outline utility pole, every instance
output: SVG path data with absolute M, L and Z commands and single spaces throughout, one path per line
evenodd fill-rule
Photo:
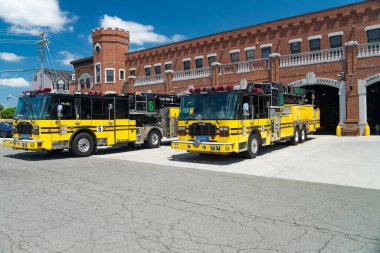
M 46 34 L 47 33 L 43 32 L 38 36 L 41 36 L 41 40 L 37 43 L 40 45 L 40 52 L 41 70 L 41 78 L 40 87 L 38 88 L 42 89 L 43 88 L 44 70 L 44 61 L 45 47 L 49 42 L 46 38 Z

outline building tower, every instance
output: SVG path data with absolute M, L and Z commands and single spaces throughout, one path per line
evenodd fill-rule
M 125 67 L 125 54 L 128 53 L 130 39 L 129 32 L 123 29 L 113 28 L 97 28 L 92 30 L 93 50 L 94 78 L 94 90 L 103 92 L 110 91 L 120 92 L 127 81 L 127 73 Z

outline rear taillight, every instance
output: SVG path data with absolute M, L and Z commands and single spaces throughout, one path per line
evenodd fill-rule
M 180 126 L 178 129 L 178 135 L 181 136 L 185 136 L 186 134 L 186 127 L 184 127 Z
M 39 135 L 39 126 L 33 126 L 32 134 L 35 135 Z
M 17 134 L 17 128 L 14 126 L 12 126 L 12 134 Z
M 220 127 L 219 130 L 219 136 L 222 137 L 228 137 L 229 135 L 229 127 Z

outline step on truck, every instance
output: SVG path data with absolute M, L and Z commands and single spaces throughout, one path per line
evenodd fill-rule
M 13 138 L 3 140 L 3 146 L 15 149 L 37 151 L 47 151 L 55 154 L 68 148 L 75 156 L 88 156 L 95 152 L 99 146 L 132 146 L 136 144 L 144 144 L 150 148 L 156 148 L 160 146 L 162 137 L 175 137 L 177 130 L 176 115 L 178 115 L 179 100 L 177 96 L 147 93 L 119 94 L 112 92 L 106 92 L 104 96 L 99 92 L 89 92 L 85 94 L 77 93 L 72 95 L 68 94 L 51 93 L 49 88 L 44 90 L 26 91 L 23 96 L 19 96 L 18 103 L 13 121 Z
M 285 86 L 281 84 L 269 83 L 254 83 L 245 85 L 229 86 L 220 86 L 216 88 L 190 89 L 189 94 L 181 97 L 180 111 L 178 125 L 178 141 L 173 141 L 171 145 L 172 149 L 203 154 L 216 154 L 225 155 L 233 153 L 243 153 L 248 158 L 255 158 L 258 154 L 261 147 L 287 141 L 294 145 L 305 142 L 308 134 L 314 133 L 320 126 L 320 111 L 313 104 L 314 94 L 307 94 L 305 90 Z

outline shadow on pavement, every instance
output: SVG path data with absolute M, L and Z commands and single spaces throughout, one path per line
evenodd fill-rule
M 171 156 L 170 161 L 202 164 L 219 165 L 228 165 L 238 163 L 248 159 L 244 157 L 244 154 L 235 154 L 235 153 L 228 155 L 218 155 L 208 154 L 186 153 L 182 153 L 184 154 L 179 154 Z M 260 152 L 257 158 L 254 159 L 258 159 L 275 151 L 287 148 L 292 148 L 293 146 L 288 143 L 276 143 L 275 145 L 263 147 Z M 311 141 L 315 139 L 314 137 L 308 137 L 307 141 Z

